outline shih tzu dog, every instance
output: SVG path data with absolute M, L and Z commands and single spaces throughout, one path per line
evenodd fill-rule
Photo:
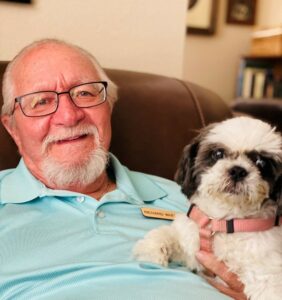
M 278 208 L 281 201 L 282 183 L 282 135 L 268 124 L 256 119 L 245 117 L 238 117 L 207 126 L 194 140 L 191 144 L 185 147 L 176 175 L 176 181 L 181 185 L 183 193 L 186 194 L 191 204 L 187 214 L 177 214 L 175 219 L 172 223 L 155 229 L 146 234 L 143 240 L 138 241 L 133 250 L 133 254 L 138 260 L 154 262 L 166 266 L 172 261 L 184 264 L 190 269 L 201 273 L 202 267 L 195 258 L 195 253 L 201 249 L 213 252 L 217 258 L 225 263 L 231 271 L 237 274 L 245 287 L 244 293 L 251 299 L 265 299 L 269 300 L 282 299 L 282 218 Z

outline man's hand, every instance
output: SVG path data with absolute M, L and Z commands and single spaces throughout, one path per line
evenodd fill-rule
M 239 280 L 236 274 L 232 273 L 233 272 L 228 271 L 227 267 L 224 263 L 217 260 L 213 254 L 208 252 L 201 251 L 196 254 L 198 261 L 207 269 L 208 273 L 216 275 L 226 283 L 226 285 L 220 283 L 211 277 L 207 276 L 205 278 L 208 282 L 210 284 L 222 293 L 236 300 L 247 300 L 247 298 L 243 291 L 244 290 L 244 286 Z

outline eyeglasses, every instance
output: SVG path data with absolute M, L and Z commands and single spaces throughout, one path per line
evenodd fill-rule
M 80 108 L 88 108 L 100 105 L 101 104 L 106 101 L 107 95 L 106 91 L 108 84 L 106 81 L 101 81 L 97 82 L 92 82 L 80 84 L 75 86 L 71 88 L 67 91 L 58 93 L 54 91 L 40 91 L 23 95 L 15 98 L 15 102 L 19 103 L 21 109 L 24 115 L 28 117 L 37 117 L 49 115 L 57 111 L 59 103 L 59 95 L 68 94 L 75 105 Z

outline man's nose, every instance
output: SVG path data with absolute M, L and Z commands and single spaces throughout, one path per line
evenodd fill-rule
M 85 117 L 85 114 L 82 108 L 77 107 L 73 102 L 69 94 L 68 93 L 64 93 L 57 96 L 59 97 L 58 102 L 59 100 L 57 111 L 54 113 L 53 120 L 56 124 L 57 125 L 71 126 L 75 126 L 77 124 Z

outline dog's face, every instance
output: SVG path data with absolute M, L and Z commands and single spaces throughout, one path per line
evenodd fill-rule
M 245 117 L 238 117 L 214 124 L 204 129 L 195 139 L 192 144 L 185 147 L 175 179 L 182 187 L 182 191 L 190 198 L 195 197 L 213 201 L 212 205 L 217 205 L 228 210 L 238 215 L 251 214 L 258 210 L 265 199 L 272 197 L 277 197 L 281 192 L 282 156 L 282 136 L 269 125 L 259 120 Z

